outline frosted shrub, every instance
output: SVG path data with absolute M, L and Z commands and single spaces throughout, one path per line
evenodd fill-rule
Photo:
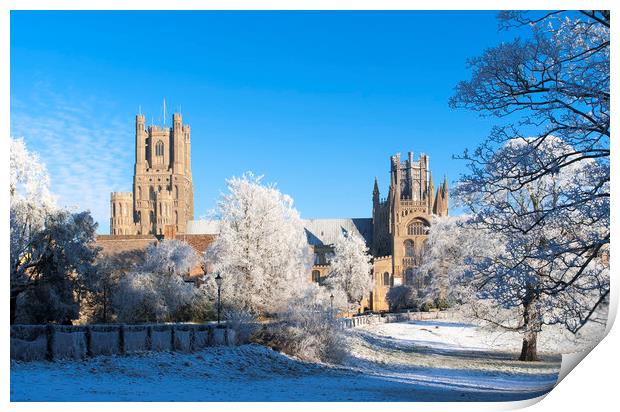
M 194 294 L 193 286 L 183 281 L 180 277 L 173 274 L 169 274 L 142 272 L 133 272 L 127 274 L 120 282 L 114 300 L 114 304 L 119 321 L 131 323 L 140 322 L 153 322 L 176 321 L 177 311 L 190 304 Z
M 235 331 L 237 339 L 239 343 L 245 343 L 249 341 L 257 330 L 258 326 L 256 316 L 246 310 L 240 310 L 233 308 L 229 308 L 224 311 L 223 316 L 228 327 Z
M 329 295 L 330 291 L 312 284 L 301 292 L 298 298 L 293 300 L 286 312 L 280 315 L 280 322 L 271 325 L 263 330 L 260 336 L 263 342 L 275 349 L 304 360 L 312 361 L 337 362 L 343 359 L 346 353 L 342 333 L 336 320 L 331 312 Z

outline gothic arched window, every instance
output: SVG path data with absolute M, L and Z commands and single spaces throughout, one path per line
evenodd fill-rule
M 408 239 L 404 241 L 405 252 L 405 256 L 408 257 L 413 257 L 415 256 L 415 252 L 414 243 L 412 240 Z
M 155 148 L 156 152 L 156 156 L 163 156 L 164 154 L 164 145 L 162 141 L 160 139 L 156 144 Z
M 414 219 L 407 227 L 407 233 L 409 236 L 418 235 L 426 235 L 428 234 L 429 226 L 427 222 L 422 219 Z
M 386 286 L 390 286 L 390 274 L 388 272 L 384 272 L 383 277 L 383 285 Z
M 312 272 L 312 281 L 318 283 L 320 282 L 320 271 L 316 270 L 315 270 L 313 271 Z

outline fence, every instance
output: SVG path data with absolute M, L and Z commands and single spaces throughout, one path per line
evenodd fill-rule
M 394 313 L 380 315 L 376 314 L 357 316 L 350 318 L 339 319 L 342 328 L 346 329 L 368 324 L 387 323 L 391 323 L 416 320 L 445 319 L 449 317 L 449 313 L 444 311 L 436 311 L 432 312 L 416 312 Z
M 11 325 L 11 359 L 27 361 L 36 360 L 77 359 L 101 355 L 129 354 L 150 351 L 172 351 L 189 352 L 212 346 L 226 345 L 231 346 L 243 343 L 238 341 L 235 330 L 226 327 L 220 328 L 213 324 L 161 324 L 127 325 L 112 325 L 66 326 L 58 325 Z

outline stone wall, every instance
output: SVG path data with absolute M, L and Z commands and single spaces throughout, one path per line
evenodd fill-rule
M 111 325 L 66 326 L 58 325 L 11 325 L 11 359 L 24 361 L 43 360 L 76 359 L 102 355 L 129 354 L 150 351 L 170 351 L 191 352 L 211 346 L 225 345 L 232 346 L 245 343 L 238 341 L 234 330 L 226 327 L 220 328 L 213 324 L 158 324 L 130 325 L 115 324 Z

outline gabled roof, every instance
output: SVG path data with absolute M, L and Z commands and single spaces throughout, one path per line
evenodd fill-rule
M 360 236 L 365 240 L 367 245 L 370 246 L 372 242 L 372 218 L 343 218 L 341 219 L 311 219 L 303 220 L 307 238 L 309 244 L 313 246 L 330 245 L 334 244 L 341 233 L 354 233 Z
M 370 247 L 372 240 L 372 218 L 342 218 L 340 219 L 306 219 L 302 221 L 304 226 L 308 242 L 312 246 L 330 245 L 334 244 L 340 233 L 354 233 L 365 239 L 367 245 Z M 195 220 L 187 222 L 187 235 L 217 235 L 219 232 L 219 221 L 215 220 Z

